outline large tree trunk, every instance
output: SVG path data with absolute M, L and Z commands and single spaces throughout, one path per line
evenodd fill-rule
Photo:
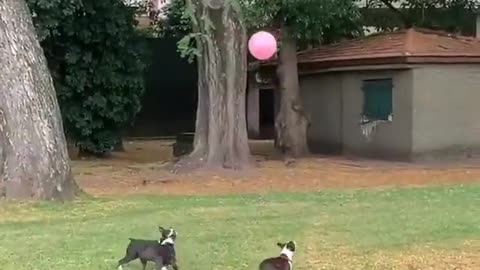
M 208 84 L 207 79 L 205 75 L 205 60 L 201 57 L 197 57 L 198 73 L 198 87 L 196 119 L 195 128 L 194 143 L 194 147 L 190 157 L 194 159 L 204 159 L 208 153 L 208 149 L 209 109 L 209 97 Z M 201 44 L 199 40 L 196 46 L 200 49 Z
M 37 39 L 30 12 L 24 0 L 3 0 L 0 6 L 0 65 L 2 69 L 0 78 L 0 196 L 9 199 L 27 199 L 62 200 L 73 199 L 79 190 L 73 178 L 70 165 L 60 112 L 53 84 L 42 49 Z
M 282 28 L 282 41 L 279 55 L 277 71 L 277 87 L 280 94 L 280 108 L 275 122 L 276 134 L 276 139 L 275 143 L 277 148 L 284 154 L 286 158 L 297 158 L 308 154 L 309 152 L 307 141 L 307 132 L 308 122 L 304 110 L 303 103 L 301 99 L 297 63 L 297 46 L 295 37 L 289 33 L 287 28 Z
M 250 165 L 251 159 L 248 143 L 245 108 L 246 96 L 247 63 L 246 50 L 246 30 L 242 21 L 238 2 L 227 0 L 212 0 L 214 9 L 204 0 L 187 0 L 187 7 L 194 11 L 195 17 L 193 21 L 195 31 L 201 33 L 196 42 L 201 55 L 198 59 L 198 103 L 194 149 L 187 159 L 191 162 L 214 167 L 241 169 Z

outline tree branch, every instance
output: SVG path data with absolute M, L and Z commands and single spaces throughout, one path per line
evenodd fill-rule
M 411 28 L 413 25 L 412 21 L 402 12 L 398 9 L 393 6 L 389 0 L 380 0 L 383 4 L 387 6 L 391 11 L 398 15 L 403 22 L 405 27 L 407 28 Z

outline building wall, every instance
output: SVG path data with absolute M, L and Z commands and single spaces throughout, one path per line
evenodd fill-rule
M 301 90 L 307 113 L 311 118 L 311 125 L 308 132 L 308 138 L 313 152 L 326 152 L 333 150 L 364 156 L 389 159 L 406 159 L 410 157 L 412 146 L 412 72 L 408 70 L 390 71 L 342 72 L 308 76 L 301 76 Z M 392 77 L 394 86 L 393 91 L 393 121 L 386 123 L 380 123 L 369 141 L 363 134 L 360 124 L 360 120 L 363 109 L 363 100 L 362 81 L 369 79 L 382 79 Z
M 475 36 L 476 38 L 480 38 L 480 13 L 479 13 L 477 14 L 476 15 L 475 31 Z
M 412 147 L 412 74 L 411 70 L 393 70 L 391 71 L 381 71 L 357 72 L 344 75 L 342 82 L 343 96 L 342 100 L 343 106 L 342 122 L 344 151 L 346 153 L 358 154 L 370 157 L 390 159 L 409 159 Z M 393 118 L 391 122 L 380 122 L 369 140 L 362 134 L 362 130 L 360 126 L 360 118 L 363 111 L 363 92 L 361 88 L 363 80 L 374 79 L 383 79 L 386 78 L 393 78 L 393 84 L 392 96 L 393 102 Z
M 442 156 L 452 156 L 467 155 L 480 152 L 480 65 L 424 65 L 413 69 L 414 88 L 413 149 L 416 156 L 431 157 L 442 153 Z
M 311 124 L 308 130 L 308 140 L 311 151 L 317 153 L 339 153 L 342 149 L 342 94 L 341 82 L 342 74 L 339 73 L 335 74 L 331 74 L 304 76 L 301 79 L 301 92 L 305 108 Z

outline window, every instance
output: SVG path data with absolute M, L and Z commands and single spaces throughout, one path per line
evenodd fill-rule
M 367 118 L 367 121 L 380 120 L 391 121 L 393 111 L 392 108 L 392 92 L 393 84 L 392 79 L 376 79 L 374 80 L 364 80 L 363 83 L 364 103 L 363 112 L 363 116 Z

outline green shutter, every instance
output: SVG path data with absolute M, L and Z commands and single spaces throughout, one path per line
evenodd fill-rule
M 363 85 L 364 95 L 364 115 L 371 119 L 382 120 L 388 120 L 389 115 L 392 113 L 392 89 L 393 85 L 391 79 L 386 79 L 384 80 L 370 80 L 364 81 L 364 87 Z

